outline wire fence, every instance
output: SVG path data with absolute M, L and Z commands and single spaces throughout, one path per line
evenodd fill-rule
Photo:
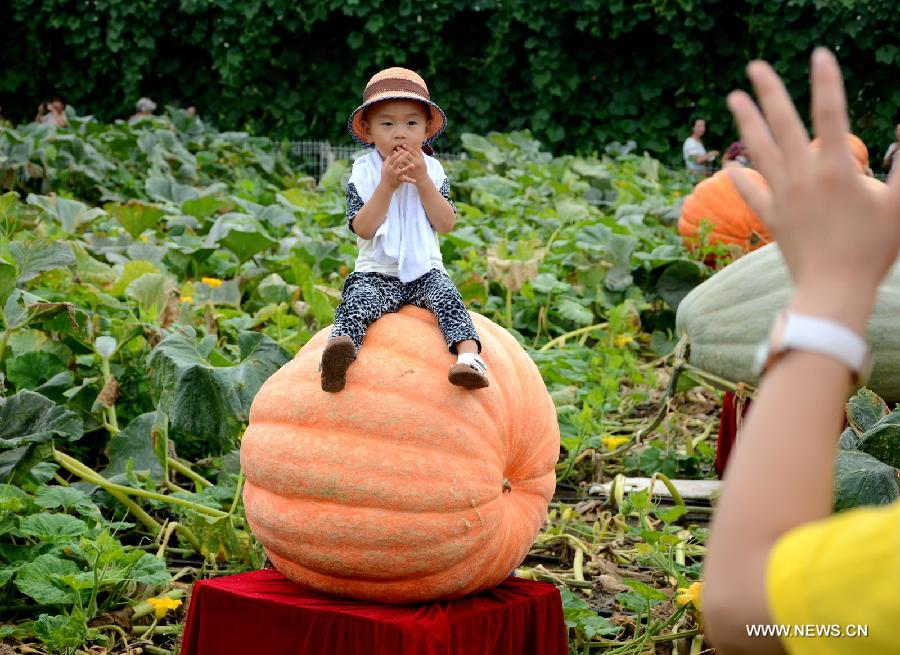
M 326 141 L 291 141 L 289 151 L 295 167 L 318 180 L 333 162 L 342 160 L 351 162 L 368 151 L 365 147 L 359 146 L 334 145 Z M 468 155 L 464 152 L 435 152 L 434 156 L 439 160 L 448 161 L 467 159 Z M 718 166 L 712 167 L 703 167 L 702 176 L 709 176 L 720 170 Z M 874 177 L 884 182 L 888 176 L 888 173 L 873 173 Z M 685 170 L 662 165 L 668 172 L 674 173 Z
M 360 146 L 348 146 L 334 145 L 326 141 L 291 141 L 290 146 L 290 154 L 296 167 L 319 180 L 333 162 L 341 160 L 352 161 L 369 151 L 365 148 Z M 435 152 L 434 156 L 439 160 L 446 161 L 463 159 L 467 158 L 467 153 Z

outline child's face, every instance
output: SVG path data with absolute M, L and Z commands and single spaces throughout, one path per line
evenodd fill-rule
M 421 102 L 413 100 L 387 100 L 376 103 L 367 109 L 362 125 L 366 138 L 374 144 L 382 157 L 387 158 L 397 146 L 404 144 L 412 148 L 420 148 L 426 137 L 430 119 Z

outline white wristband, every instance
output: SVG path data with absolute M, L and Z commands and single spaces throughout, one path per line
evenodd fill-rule
M 786 311 L 778 315 L 769 340 L 758 352 L 755 367 L 757 375 L 767 368 L 786 350 L 799 350 L 819 353 L 830 357 L 842 363 L 854 372 L 860 385 L 868 376 L 870 365 L 869 349 L 864 339 L 849 328 L 835 321 L 812 316 Z

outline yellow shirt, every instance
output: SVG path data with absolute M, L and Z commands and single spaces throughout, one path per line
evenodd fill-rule
M 791 631 L 779 634 L 786 650 L 792 655 L 882 655 L 900 653 L 900 500 L 884 507 L 855 509 L 791 530 L 776 543 L 769 558 L 766 584 L 768 601 L 773 623 L 783 629 L 786 625 Z

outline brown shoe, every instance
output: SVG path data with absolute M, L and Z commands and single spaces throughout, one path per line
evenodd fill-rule
M 324 349 L 320 366 L 321 376 L 321 387 L 324 392 L 339 392 L 345 387 L 345 375 L 347 370 L 356 357 L 356 351 L 352 339 L 348 336 L 339 336 L 330 340 Z
M 470 390 L 475 389 L 485 388 L 489 386 L 489 381 L 485 373 L 487 368 L 483 361 L 480 357 L 476 356 L 475 365 L 470 365 L 458 362 L 451 366 L 448 376 L 449 381 L 454 385 Z

